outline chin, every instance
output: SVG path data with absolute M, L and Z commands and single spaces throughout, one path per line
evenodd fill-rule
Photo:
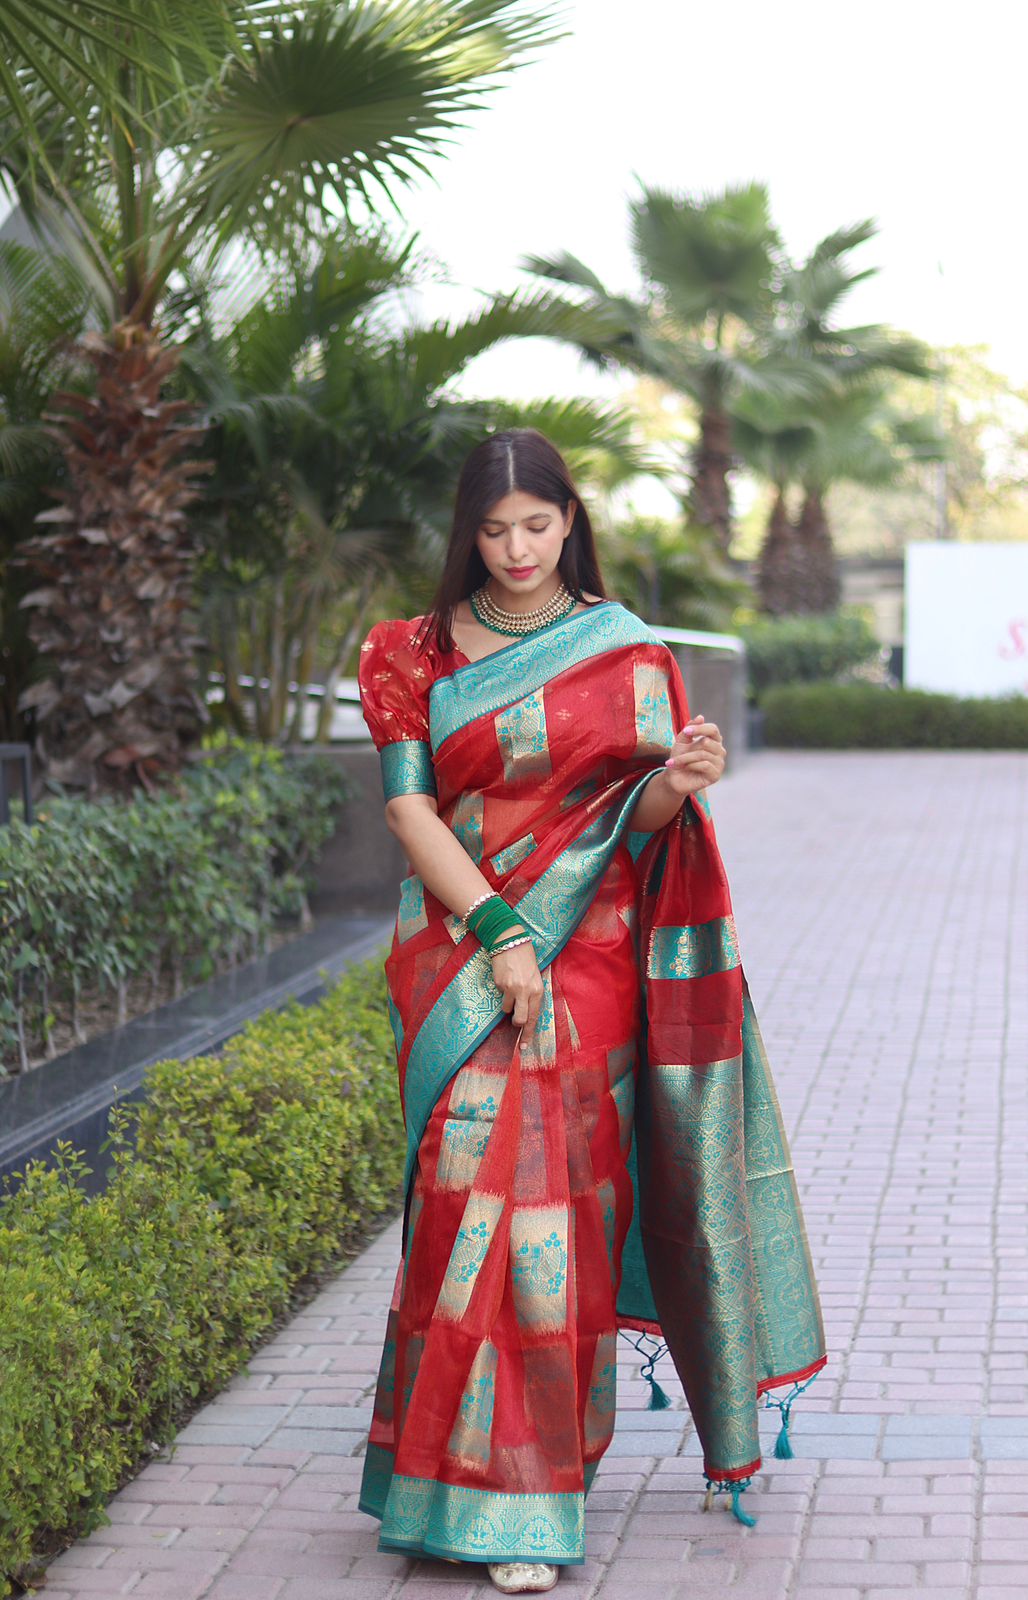
M 505 572 L 492 574 L 498 586 L 502 588 L 505 593 L 523 600 L 531 597 L 549 584 L 552 577 L 551 573 L 534 576 L 531 581 L 518 582 L 509 578 Z

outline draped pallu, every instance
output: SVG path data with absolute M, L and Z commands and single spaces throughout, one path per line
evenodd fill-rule
M 767 1390 L 791 1382 L 787 1404 L 826 1361 L 822 1317 L 781 1114 L 741 963 L 728 888 L 705 795 L 688 797 L 672 823 L 649 835 L 631 831 L 632 809 L 689 716 L 680 672 L 670 651 L 621 604 L 606 601 L 472 664 L 457 651 L 418 650 L 415 621 L 377 624 L 361 649 L 360 684 L 365 715 L 381 756 L 385 794 L 431 793 L 443 820 L 533 934 L 545 988 L 539 1024 L 521 1037 L 502 1009 L 486 951 L 416 875 L 406 877 L 386 969 L 408 1143 L 404 1248 L 387 1327 L 360 1504 L 382 1521 L 381 1547 L 482 1560 L 582 1561 L 585 1493 L 614 1428 L 617 1331 L 663 1340 L 683 1383 L 711 1489 L 738 1492 L 759 1465 L 758 1400 Z

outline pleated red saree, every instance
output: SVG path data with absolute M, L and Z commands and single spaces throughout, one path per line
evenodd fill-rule
M 414 645 L 417 621 L 379 623 L 361 648 L 360 683 L 365 716 L 382 759 L 385 794 L 435 793 L 440 815 L 534 935 L 546 991 L 537 1029 L 521 1037 L 501 1008 L 487 953 L 413 874 L 405 879 L 387 973 L 408 1142 L 405 1248 L 388 1321 L 360 1503 L 381 1521 L 381 1548 L 481 1560 L 583 1561 L 585 1493 L 614 1430 L 617 1330 L 662 1338 L 680 1375 L 703 1452 L 708 1485 L 739 1491 L 759 1465 L 758 1397 L 776 1385 L 806 1383 L 826 1361 L 822 1320 L 785 1132 L 740 961 L 727 884 L 705 796 L 688 797 L 674 821 L 652 835 L 630 832 L 632 808 L 689 715 L 675 658 L 631 612 L 608 600 L 476 662 Z

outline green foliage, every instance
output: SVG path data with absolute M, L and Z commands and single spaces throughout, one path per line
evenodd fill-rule
M 674 522 L 657 517 L 637 516 L 598 536 L 599 555 L 608 590 L 651 625 L 718 631 L 731 631 L 732 614 L 749 592 L 747 586 L 733 576 L 726 562 L 705 531 L 691 527 L 683 520 Z
M 911 689 L 887 689 L 868 684 L 796 684 L 768 689 L 760 701 L 766 715 L 765 740 L 768 745 L 807 748 L 865 749 L 886 748 L 913 749 L 1028 749 L 1028 698 L 966 698 Z
M 221 1055 L 158 1063 L 147 1075 L 148 1102 L 112 1112 L 113 1171 L 105 1193 L 88 1199 L 78 1182 L 88 1167 L 65 1142 L 50 1165 L 31 1163 L 20 1188 L 0 1203 L 0 1596 L 63 1543 L 107 1521 L 104 1502 L 154 1448 L 170 1441 L 184 1417 L 237 1370 L 305 1279 L 353 1247 L 363 1227 L 398 1203 L 404 1146 L 381 958 L 351 969 L 315 1007 L 293 1004 L 250 1025 Z
M 494 426 L 537 425 L 567 451 L 587 490 L 611 487 L 653 465 L 634 439 L 633 420 L 622 408 L 584 401 L 543 401 L 523 406 L 456 398 L 449 388 L 468 363 L 500 342 L 523 337 L 586 337 L 595 320 L 574 308 L 548 306 L 538 294 L 496 296 L 463 321 L 400 325 L 388 298 L 415 279 L 410 249 L 371 229 L 346 232 L 311 253 L 302 273 L 290 262 L 226 332 L 221 330 L 217 286 L 194 284 L 190 312 L 198 325 L 182 348 L 181 392 L 201 405 L 211 426 L 205 446 L 215 465 L 195 513 L 205 551 L 200 576 L 203 627 L 226 682 L 226 698 L 215 714 L 266 739 L 299 738 L 303 697 L 288 694 L 290 681 L 325 683 L 315 738 L 327 737 L 333 707 L 332 688 L 349 669 L 375 613 L 414 614 L 429 602 L 446 543 L 454 486 L 464 454 Z M 244 673 L 268 685 L 245 698 L 236 685 Z
M 407 0 L 399 5 L 314 0 L 302 7 L 260 0 L 111 0 L 90 8 L 14 0 L 0 9 L 0 149 L 21 201 L 51 233 L 60 230 L 89 261 L 119 313 L 147 324 L 184 261 L 215 260 L 231 241 L 244 237 L 286 252 L 305 231 L 325 232 L 354 199 L 380 201 L 424 172 L 468 110 L 531 52 L 557 37 L 549 11 L 517 0 L 468 0 L 443 8 L 434 0 Z
M 176 989 L 207 979 L 223 964 L 257 952 L 275 916 L 306 916 L 305 890 L 313 857 L 331 832 L 346 789 L 337 767 L 319 756 L 288 760 L 280 750 L 225 740 L 205 760 L 183 774 L 180 784 L 138 794 L 129 802 L 92 803 L 61 796 L 46 801 L 31 828 L 15 817 L 0 833 L 0 1062 L 11 1070 L 24 1069 L 34 1048 L 48 1047 L 56 1010 L 64 1010 L 76 1024 L 81 996 L 123 989 L 131 978 L 148 975 L 155 987 L 163 971 L 172 973 Z
M 827 616 L 801 615 L 758 619 L 736 628 L 746 646 L 750 690 L 764 704 L 766 691 L 773 686 L 831 680 L 873 661 L 880 652 L 880 644 L 864 613 L 841 611 Z

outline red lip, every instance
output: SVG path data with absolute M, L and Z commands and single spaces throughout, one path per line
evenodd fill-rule
M 516 577 L 527 576 L 537 569 L 533 566 L 522 568 L 514 568 L 506 569 L 509 575 Z

